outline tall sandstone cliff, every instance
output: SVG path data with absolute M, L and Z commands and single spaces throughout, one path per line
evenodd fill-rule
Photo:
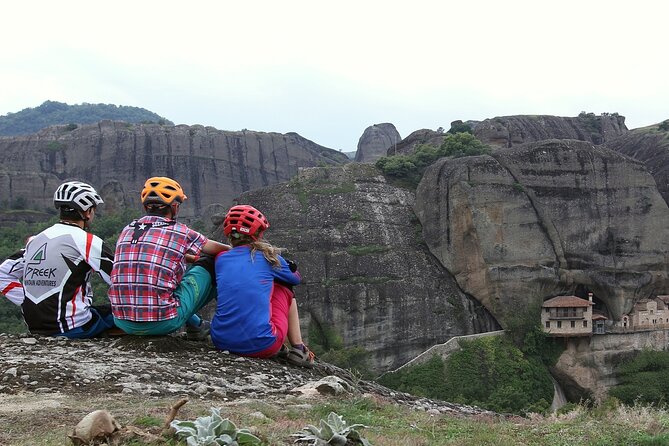
M 296 290 L 304 331 L 311 334 L 332 330 L 340 336 L 347 347 L 361 347 L 369 351 L 370 364 L 379 371 L 397 367 L 436 343 L 442 343 L 454 336 L 492 330 L 499 327 L 482 306 L 463 293 L 451 276 L 428 251 L 421 238 L 421 227 L 413 212 L 414 192 L 389 185 L 378 170 L 371 165 L 350 164 L 342 167 L 302 169 L 291 182 L 244 193 L 239 199 L 239 203 L 249 203 L 261 209 L 267 215 L 271 226 L 266 235 L 274 244 L 288 248 L 286 256 L 297 262 L 304 281 Z
M 668 292 L 669 208 L 658 191 L 653 178 L 640 162 L 586 142 L 569 140 L 550 140 L 497 151 L 491 156 L 439 160 L 427 170 L 418 188 L 415 210 L 423 226 L 423 235 L 431 251 L 454 276 L 461 289 L 478 300 L 506 327 L 514 314 L 526 308 L 538 308 L 544 299 L 558 294 L 591 291 L 604 306 L 610 318 L 618 321 L 638 299 Z
M 146 179 L 151 176 L 169 176 L 178 180 L 190 198 L 182 208 L 182 217 L 188 219 L 202 214 L 208 205 L 215 203 L 228 204 L 243 191 L 288 180 L 296 174 L 299 167 L 348 163 L 347 157 L 337 151 L 320 146 L 294 133 L 283 134 L 246 131 L 221 131 L 210 127 L 181 125 L 177 126 L 142 125 L 101 120 L 98 124 L 82 126 L 70 131 L 67 126 L 50 127 L 34 135 L 15 137 L 0 137 L 0 151 L 3 155 L 3 163 L 0 169 L 0 202 L 11 203 L 21 198 L 37 208 L 51 208 L 53 192 L 62 181 L 72 179 L 86 180 L 96 187 L 106 201 L 108 210 L 123 206 L 139 206 L 139 193 Z

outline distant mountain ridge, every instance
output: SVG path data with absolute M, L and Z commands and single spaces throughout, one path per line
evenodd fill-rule
M 9 113 L 4 116 L 0 116 L 0 136 L 15 136 L 35 133 L 44 128 L 55 125 L 69 125 L 90 124 L 105 120 L 125 121 L 131 123 L 150 123 L 174 125 L 171 121 L 143 108 L 130 106 L 119 106 L 112 104 L 94 104 L 86 103 L 71 105 L 59 102 L 47 100 L 38 107 L 24 109 L 16 113 Z

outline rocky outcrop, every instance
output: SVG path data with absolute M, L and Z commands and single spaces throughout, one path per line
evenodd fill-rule
M 0 202 L 10 203 L 24 198 L 32 208 L 51 209 L 53 193 L 62 180 L 77 179 L 90 182 L 97 188 L 112 209 L 119 206 L 139 206 L 139 193 L 147 177 L 154 176 L 171 176 L 179 181 L 189 198 L 182 208 L 181 217 L 187 219 L 197 215 L 212 203 L 228 203 L 243 191 L 288 180 L 296 174 L 299 166 L 336 165 L 349 162 L 344 154 L 318 145 L 294 133 L 283 134 L 246 131 L 221 131 L 210 127 L 181 125 L 177 126 L 138 125 L 121 122 L 103 121 L 97 124 L 84 126 L 71 130 L 66 126 L 51 127 L 33 135 L 17 137 L 0 137 L 0 150 L 3 154 L 3 165 L 0 169 Z
M 382 398 L 392 398 L 398 403 L 424 410 L 431 409 L 460 415 L 493 414 L 479 408 L 426 399 L 391 390 L 373 382 L 368 382 L 355 377 L 349 372 L 318 360 L 314 368 L 308 369 L 266 359 L 245 358 L 217 350 L 209 343 L 187 341 L 177 336 L 104 338 L 85 340 L 69 340 L 63 337 L 19 336 L 0 333 L 0 348 L 3 353 L 3 361 L 0 367 L 0 396 L 19 395 L 26 397 L 37 394 L 43 402 L 58 398 L 62 393 L 83 399 L 107 395 L 117 401 L 139 398 L 150 399 L 173 398 L 187 396 L 195 400 L 201 399 L 218 404 L 242 400 L 269 403 L 284 404 L 309 390 L 324 391 L 318 384 L 325 381 L 341 383 L 350 397 L 367 393 Z M 7 440 L 7 429 L 0 431 L 0 441 Z
M 387 151 L 387 156 L 405 154 L 403 155 L 414 153 L 418 145 L 425 144 L 437 147 L 441 145 L 447 134 L 429 129 L 421 129 L 413 132 L 397 144 L 397 146 L 392 148 Z
M 591 291 L 606 308 L 611 319 L 617 319 L 630 310 L 636 300 L 669 291 L 668 268 L 669 231 L 666 225 L 669 209 L 657 190 L 654 180 L 641 163 L 607 149 L 584 142 L 550 140 L 497 151 L 493 155 L 454 159 L 441 159 L 428 168 L 418 188 L 415 209 L 423 227 L 423 236 L 430 250 L 453 275 L 463 291 L 483 304 L 505 328 L 516 316 L 529 309 L 537 310 L 545 298 L 564 293 Z
M 274 244 L 288 248 L 286 256 L 297 261 L 304 281 L 296 290 L 304 331 L 312 339 L 340 336 L 345 347 L 361 347 L 369 352 L 370 365 L 377 371 L 397 367 L 432 345 L 444 342 L 453 336 L 497 329 L 496 323 L 480 305 L 461 291 L 451 276 L 428 251 L 421 238 L 421 227 L 413 212 L 414 193 L 389 185 L 377 169 L 368 164 L 350 164 L 342 167 L 304 169 L 289 183 L 247 192 L 239 197 L 239 202 L 251 204 L 264 212 L 272 225 L 266 234 Z
M 355 157 L 355 162 L 364 162 L 371 163 L 386 155 L 388 151 L 399 143 L 402 139 L 399 133 L 393 124 L 389 123 L 382 123 L 373 125 L 367 128 L 359 140 Z
M 599 402 L 605 399 L 610 388 L 618 384 L 615 368 L 631 359 L 642 350 L 648 349 L 661 351 L 666 350 L 669 343 L 669 330 L 654 330 L 634 333 L 598 335 L 591 338 L 571 339 L 565 343 L 566 347 L 555 366 L 551 368 L 552 374 L 557 378 L 565 392 L 568 399 L 575 402 L 587 399 L 592 399 Z
M 484 143 L 494 148 L 506 148 L 526 143 L 552 139 L 571 139 L 585 141 L 595 144 L 604 143 L 628 132 L 624 122 L 625 118 L 616 114 L 603 114 L 599 116 L 589 113 L 583 113 L 577 117 L 561 117 L 546 115 L 524 115 L 497 117 L 480 121 L 454 121 L 451 125 L 451 129 L 462 128 L 464 124 L 471 129 L 473 134 Z M 392 151 L 388 150 L 388 155 L 413 153 L 419 144 L 427 144 L 437 147 L 441 145 L 444 139 L 449 134 L 428 129 L 421 129 L 412 133 L 400 142 Z
M 646 167 L 655 179 L 657 186 L 665 201 L 669 203 L 669 131 L 661 129 L 659 125 L 655 125 L 647 127 L 633 130 L 609 141 L 605 142 L 606 147 L 643 162 Z
M 625 118 L 616 114 L 605 114 L 598 116 L 591 113 L 582 113 L 577 117 L 562 117 L 543 115 L 524 115 L 500 117 L 485 120 L 475 125 L 473 131 L 474 135 L 483 142 L 494 147 L 510 147 L 526 143 L 550 139 L 571 139 L 585 141 L 595 144 L 600 144 L 626 133 L 627 129 L 624 123 Z

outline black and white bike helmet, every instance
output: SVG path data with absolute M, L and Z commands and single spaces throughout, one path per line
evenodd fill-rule
M 60 185 L 54 194 L 54 204 L 57 210 L 64 206 L 69 206 L 81 212 L 85 212 L 91 208 L 104 203 L 102 199 L 93 187 L 86 183 L 75 181 L 69 181 Z

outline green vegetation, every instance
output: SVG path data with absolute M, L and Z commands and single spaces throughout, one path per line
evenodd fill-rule
M 470 125 L 462 122 L 463 121 L 455 121 L 451 124 L 451 128 L 450 128 L 447 133 L 451 134 L 464 133 L 473 133 Z
M 55 152 L 63 150 L 66 148 L 66 145 L 58 141 L 50 141 L 47 145 L 46 150 L 49 152 Z
M 317 423 L 333 411 L 349 422 L 369 426 L 364 429 L 365 438 L 374 446 L 461 446 L 465 445 L 528 446 L 588 446 L 627 445 L 644 446 L 669 444 L 669 414 L 665 409 L 640 405 L 631 406 L 607 404 L 594 408 L 570 404 L 571 410 L 547 416 L 534 414 L 527 418 L 486 415 L 469 416 L 429 413 L 373 396 L 361 397 L 329 398 L 304 405 L 304 400 L 289 395 L 279 402 L 251 400 L 246 398 L 230 401 L 194 398 L 179 413 L 188 419 L 209 414 L 212 405 L 220 406 L 222 415 L 240 426 L 245 426 L 266 445 L 286 446 L 295 444 L 292 435 L 307 425 Z M 39 424 L 23 410 L 12 410 L 8 403 L 12 396 L 8 395 L 4 402 L 3 425 L 9 427 L 0 432 L 0 439 L 15 446 L 60 446 L 72 443 L 66 438 L 84 414 L 95 408 L 106 408 L 125 426 L 137 427 L 133 421 L 149 413 L 162 416 L 174 402 L 174 396 L 146 398 L 118 393 L 111 395 L 63 395 L 60 400 L 64 406 L 56 407 L 42 404 Z M 159 442 L 135 435 L 121 439 L 117 446 L 185 445 L 185 441 L 179 442 L 156 431 L 162 438 Z M 21 395 L 20 404 L 44 402 L 45 395 Z M 140 430 L 152 432 L 141 425 Z
M 176 435 L 187 440 L 188 446 L 217 446 L 221 445 L 240 446 L 248 445 L 252 446 L 257 445 L 262 445 L 260 439 L 252 434 L 248 429 L 238 429 L 234 422 L 220 417 L 220 408 L 211 408 L 211 416 L 198 417 L 194 422 L 174 420 L 169 424 L 176 431 Z
M 658 129 L 664 131 L 669 131 L 669 120 L 666 120 L 659 124 Z
M 619 365 L 615 370 L 619 383 L 609 391 L 610 395 L 629 405 L 636 403 L 653 404 L 665 406 L 669 400 L 669 352 L 645 350 L 637 354 L 634 358 Z
M 346 421 L 341 416 L 334 412 L 330 412 L 326 419 L 321 419 L 318 427 L 311 425 L 306 426 L 300 433 L 291 435 L 296 438 L 295 442 L 302 444 L 306 443 L 316 445 L 327 445 L 338 446 L 355 445 L 360 444 L 364 446 L 371 446 L 371 443 L 362 436 L 358 430 L 367 427 L 361 424 L 348 425 Z
M 470 133 L 461 132 L 446 135 L 443 142 L 438 148 L 424 143 L 417 146 L 415 152 L 409 155 L 396 155 L 380 158 L 375 165 L 387 176 L 414 188 L 421 178 L 425 169 L 441 157 L 460 157 L 481 155 L 490 153 L 491 149 Z
M 379 381 L 386 386 L 402 391 L 421 396 L 477 406 L 502 413 L 525 414 L 531 412 L 543 413 L 549 408 L 553 395 L 553 385 L 545 362 L 554 359 L 550 354 L 548 358 L 524 352 L 513 344 L 509 338 L 502 336 L 480 338 L 469 341 L 460 341 L 461 350 L 452 353 L 446 361 L 436 355 L 425 363 L 395 373 L 383 375 Z M 534 336 L 531 350 L 538 348 L 542 339 Z
M 369 366 L 368 353 L 363 347 L 345 347 L 342 337 L 333 326 L 322 324 L 314 320 L 309 326 L 308 331 L 308 341 L 310 349 L 315 353 L 320 360 L 333 364 L 344 369 L 348 369 L 354 374 L 363 377 L 367 379 L 371 379 L 373 375 Z
M 11 136 L 34 133 L 45 127 L 56 125 L 66 125 L 64 131 L 71 131 L 77 128 L 79 124 L 86 124 L 95 123 L 105 119 L 124 121 L 135 123 L 155 123 L 163 125 L 173 125 L 173 123 L 158 115 L 143 108 L 128 106 L 119 106 L 111 104 L 92 104 L 86 103 L 73 105 L 52 101 L 46 101 L 36 108 L 27 108 L 16 113 L 9 113 L 4 116 L 0 116 L 0 136 Z
M 361 256 L 379 254 L 386 252 L 390 250 L 390 246 L 372 245 L 351 245 L 346 248 L 346 252 L 350 255 L 355 256 Z
M 595 137 L 599 138 L 601 134 L 601 118 L 591 112 L 587 112 L 583 111 L 577 116 L 584 121 L 586 128 L 592 132 L 591 137 Z

